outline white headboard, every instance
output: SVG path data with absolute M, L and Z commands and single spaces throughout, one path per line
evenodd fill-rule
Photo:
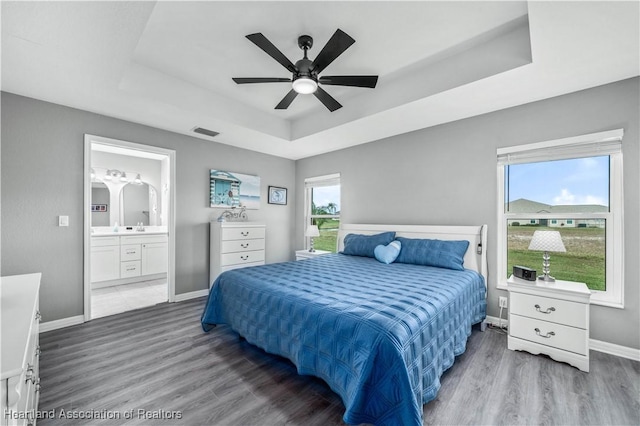
M 338 236 L 338 251 L 342 251 L 344 247 L 344 237 L 349 233 L 369 235 L 390 231 L 395 231 L 398 237 L 422 239 L 457 240 L 466 240 L 470 243 L 464 258 L 464 268 L 474 270 L 483 275 L 485 279 L 485 283 L 488 283 L 488 273 L 486 252 L 487 244 L 487 225 L 469 226 L 443 226 L 421 225 L 393 225 L 371 224 L 341 224 Z

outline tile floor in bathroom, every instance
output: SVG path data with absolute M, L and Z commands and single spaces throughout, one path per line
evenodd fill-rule
M 91 315 L 92 319 L 103 317 L 157 304 L 168 301 L 168 284 L 165 277 L 165 279 L 154 280 L 101 288 L 92 290 L 91 299 Z

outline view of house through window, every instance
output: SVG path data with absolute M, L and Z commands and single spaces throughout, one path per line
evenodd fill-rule
M 339 175 L 336 176 L 330 176 L 325 179 L 321 178 L 309 179 L 305 182 L 307 194 L 307 204 L 308 208 L 306 218 L 307 225 L 318 225 L 320 236 L 314 238 L 314 248 L 317 250 L 324 250 L 332 252 L 336 252 L 337 248 L 337 238 L 340 222 L 340 186 Z M 307 247 L 309 242 L 307 239 Z
M 536 270 L 539 276 L 542 272 L 542 252 L 528 249 L 534 230 L 550 230 L 559 231 L 566 251 L 550 253 L 551 276 L 561 280 L 584 282 L 591 290 L 606 291 L 606 244 L 607 220 L 609 216 L 610 166 L 609 156 L 591 157 L 506 165 L 504 169 L 505 177 L 505 198 L 504 211 L 507 222 L 507 267 L 505 274 L 509 276 L 514 265 L 525 266 Z

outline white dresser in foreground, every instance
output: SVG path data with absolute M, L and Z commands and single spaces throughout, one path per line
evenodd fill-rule
M 39 330 L 40 314 L 38 309 L 39 292 L 41 273 L 23 275 L 9 276 L 0 278 L 0 293 L 1 335 L 2 339 L 0 365 L 0 378 L 1 382 L 0 397 L 0 425 L 34 425 L 36 420 L 33 416 L 37 409 L 40 386 L 39 381 Z
M 224 271 L 251 266 L 263 265 L 265 261 L 265 246 L 266 224 L 254 222 L 223 222 L 211 221 L 210 226 L 210 274 L 209 283 L 210 287 L 218 276 Z
M 508 348 L 512 350 L 523 350 L 535 354 L 545 354 L 558 361 L 566 362 L 585 372 L 589 372 L 589 306 L 591 292 L 584 283 L 557 280 L 549 283 L 539 280 L 533 282 L 516 279 L 512 275 L 507 282 L 509 297 L 509 325 Z

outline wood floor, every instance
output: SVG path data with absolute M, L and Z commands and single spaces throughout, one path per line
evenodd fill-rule
M 41 412 L 55 410 L 55 418 L 38 420 L 40 426 L 67 424 L 234 425 L 339 425 L 345 410 L 340 398 L 321 380 L 297 374 L 294 366 L 287 360 L 270 355 L 240 339 L 228 327 L 220 326 L 205 334 L 201 329 L 199 319 L 204 307 L 205 298 L 185 302 L 159 305 L 91 321 L 81 325 L 41 334 Z M 483 333 L 474 329 L 466 351 L 444 375 L 437 399 L 424 406 L 424 424 L 519 424 L 606 425 L 640 424 L 640 363 L 592 351 L 590 374 L 545 357 L 506 350 L 506 336 L 495 329 Z M 68 415 L 120 416 L 115 419 L 78 419 L 60 418 L 60 409 Z

